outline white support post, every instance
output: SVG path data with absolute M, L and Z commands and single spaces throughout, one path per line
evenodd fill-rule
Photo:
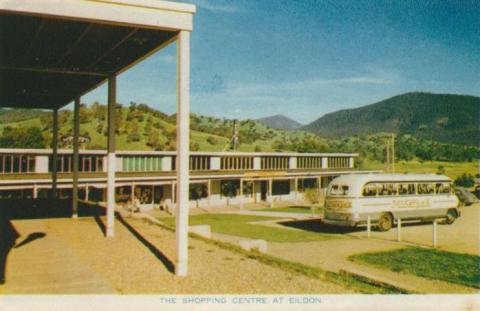
M 176 167 L 177 175 L 177 194 L 176 225 L 177 259 L 175 270 L 176 276 L 186 276 L 188 271 L 188 240 L 189 184 L 189 117 L 190 105 L 189 101 L 190 85 L 190 32 L 182 30 L 178 33 L 177 42 L 177 63 L 178 61 L 177 83 L 177 155 L 176 159 L 177 163 Z
M 171 186 L 171 206 L 174 212 L 176 209 L 176 188 L 175 183 L 176 182 L 172 181 Z
M 240 209 L 243 209 L 244 202 L 243 191 L 243 179 L 240 179 L 240 186 L 239 190 L 240 202 Z
M 294 191 L 295 197 L 295 204 L 298 204 L 298 177 L 295 177 L 294 180 L 294 187 L 295 189 L 294 188 L 295 193 Z
M 371 217 L 369 216 L 367 216 L 367 238 L 369 238 L 371 233 Z
M 401 219 L 402 218 L 398 217 L 397 222 L 397 242 L 400 242 L 401 240 Z
M 210 210 L 211 206 L 211 179 L 208 179 L 207 183 L 208 201 L 208 207 Z
M 37 199 L 38 195 L 38 188 L 36 184 L 34 184 L 33 187 L 33 199 Z
M 86 184 L 85 189 L 85 201 L 89 201 L 89 186 L 90 185 Z
M 72 205 L 72 218 L 78 218 L 78 190 L 79 168 L 79 134 L 80 128 L 79 116 L 80 102 L 80 98 L 77 98 L 74 103 L 74 110 L 73 139 L 73 174 Z
M 53 111 L 52 120 L 52 183 L 51 194 L 52 204 L 55 208 L 57 205 L 57 197 L 58 199 L 57 190 L 57 183 L 58 161 L 58 110 L 56 107 Z
M 270 207 L 273 208 L 274 206 L 273 199 L 272 195 L 273 179 L 270 178 L 268 181 L 268 198 Z
M 116 113 L 115 109 L 116 103 L 116 75 L 111 75 L 108 80 L 108 148 L 107 163 L 108 167 L 107 172 L 107 214 L 106 237 L 114 237 L 114 224 L 115 202 L 115 171 L 116 167 L 115 144 L 115 130 Z
M 135 184 L 131 184 L 131 199 L 130 212 L 130 216 L 134 215 L 133 214 L 133 210 L 134 211 L 136 207 L 135 200 Z
M 437 246 L 437 219 L 435 219 L 433 220 L 432 235 L 433 233 L 432 239 L 432 243 L 434 248 L 438 247 Z

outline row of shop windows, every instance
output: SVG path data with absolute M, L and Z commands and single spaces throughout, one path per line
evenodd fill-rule
M 160 185 L 156 186 L 148 185 L 137 185 L 134 189 L 134 197 L 141 204 L 160 203 L 165 197 L 165 187 Z M 222 180 L 220 183 L 220 195 L 223 197 L 235 197 L 240 195 L 240 180 Z M 33 199 L 33 189 L 20 189 L 18 190 L 0 190 L 0 199 Z M 189 200 L 196 200 L 208 197 L 208 188 L 206 183 L 192 183 L 189 187 Z M 291 180 L 275 180 L 272 186 L 272 195 L 285 195 L 290 193 L 291 185 Z M 132 199 L 131 191 L 131 186 L 121 186 L 116 188 L 116 203 L 130 203 Z M 98 188 L 91 186 L 88 189 L 88 200 L 93 201 L 106 201 L 106 193 L 104 188 Z M 309 188 L 317 188 L 317 179 L 308 179 L 299 179 L 298 184 L 298 191 L 303 192 Z M 243 184 L 243 196 L 248 197 L 252 197 L 254 188 L 254 181 L 245 181 Z M 57 190 L 60 199 L 70 199 L 72 196 L 72 188 L 61 188 Z M 51 189 L 45 188 L 41 188 L 37 190 L 37 199 L 48 199 L 51 195 Z M 259 185 L 260 189 L 255 190 L 258 192 L 267 192 L 268 186 L 267 181 L 260 181 Z M 81 186 L 79 189 L 79 199 L 83 200 L 87 198 L 86 187 Z
M 253 157 L 234 157 L 228 156 L 230 157 L 221 157 L 220 168 L 222 170 L 252 170 L 253 168 Z
M 320 157 L 297 157 L 297 168 L 302 169 L 313 169 L 322 168 L 322 158 Z
M 103 156 L 91 155 L 79 155 L 79 172 L 99 172 L 103 171 Z M 58 155 L 57 164 L 57 172 L 62 173 L 68 173 L 73 171 L 73 155 Z M 53 169 L 53 156 L 49 156 L 49 171 L 51 172 Z
M 210 157 L 208 156 L 190 156 L 190 161 L 189 166 L 190 170 L 194 171 L 198 171 L 209 170 L 210 168 Z
M 0 174 L 35 172 L 35 155 L 0 155 Z M 123 171 L 131 172 L 150 171 L 162 171 L 162 156 L 122 156 L 122 163 Z M 220 170 L 252 170 L 254 165 L 254 157 L 239 157 L 229 156 L 220 158 Z M 99 172 L 103 171 L 104 165 L 104 157 L 99 155 L 79 155 L 79 172 Z M 289 157 L 267 157 L 261 157 L 261 169 L 267 170 L 284 169 L 289 169 Z M 190 156 L 190 171 L 208 170 L 211 168 L 211 156 Z M 297 168 L 302 169 L 322 168 L 322 161 L 321 157 L 297 157 Z M 58 155 L 57 167 L 57 171 L 61 173 L 73 172 L 73 155 Z M 328 164 L 330 168 L 349 168 L 349 157 L 335 157 L 333 158 L 328 158 Z M 49 156 L 49 171 L 52 171 L 53 156 Z M 172 170 L 175 170 L 175 157 L 172 157 Z
M 158 156 L 122 156 L 122 165 L 123 171 L 131 172 L 146 171 L 161 171 L 162 167 L 162 158 L 164 157 Z
M 289 157 L 272 157 L 266 156 L 268 157 L 262 157 L 261 160 L 261 169 L 269 170 L 276 169 L 288 169 L 289 167 Z
M 328 160 L 328 167 L 331 168 L 349 168 L 350 166 L 350 161 L 349 157 L 329 157 Z
M 0 174 L 22 173 L 26 173 L 35 172 L 35 156 L 31 155 L 0 155 Z

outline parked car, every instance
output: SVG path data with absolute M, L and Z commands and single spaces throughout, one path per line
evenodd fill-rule
M 479 201 L 479 200 L 475 195 L 470 192 L 465 188 L 461 187 L 456 187 L 455 190 L 455 194 L 458 198 L 460 202 L 464 205 L 468 206 L 474 203 L 480 202 Z

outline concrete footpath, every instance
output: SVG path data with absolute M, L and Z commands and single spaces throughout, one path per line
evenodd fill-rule
M 32 221 L 14 221 L 15 228 L 21 237 L 17 240 L 17 247 L 12 249 L 7 261 L 6 277 L 7 283 L 0 287 L 0 294 L 38 294 L 42 293 L 57 294 L 111 294 L 116 292 L 106 280 L 92 270 L 78 255 L 74 250 L 53 234 L 49 234 L 49 227 L 42 221 L 34 220 Z

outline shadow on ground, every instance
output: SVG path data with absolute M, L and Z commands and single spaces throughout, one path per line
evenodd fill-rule
M 346 234 L 359 232 L 366 231 L 366 225 L 363 225 L 355 227 L 347 227 L 331 225 L 323 223 L 320 219 L 313 219 L 311 220 L 306 220 L 284 221 L 278 222 L 279 225 L 319 233 L 342 234 Z M 416 221 L 411 221 L 407 222 L 402 222 L 402 228 L 406 227 L 427 226 L 431 226 L 433 222 L 426 221 L 422 222 Z M 374 231 L 379 232 L 376 225 L 372 224 L 371 230 Z M 396 225 L 390 229 L 392 230 L 396 230 Z M 443 224 L 440 221 L 439 224 Z
M 28 233 L 30 234 L 17 244 L 15 243 L 20 236 L 10 220 L 31 219 L 54 218 L 68 218 L 72 217 L 72 207 L 71 200 L 58 200 L 57 204 L 53 205 L 51 200 L 47 199 L 0 199 L 0 284 L 5 284 L 5 274 L 7 266 L 8 256 L 12 248 L 19 248 L 25 245 L 45 237 L 47 233 L 41 232 L 36 232 Z M 81 217 L 101 216 L 105 214 L 105 209 L 96 204 L 83 202 L 79 203 L 78 214 Z
M 321 220 L 317 219 L 313 219 L 309 220 L 305 220 L 285 221 L 278 222 L 278 224 L 288 227 L 309 231 L 319 233 L 332 233 L 343 234 L 361 231 L 365 231 L 365 228 L 353 227 L 344 227 L 325 224 Z

